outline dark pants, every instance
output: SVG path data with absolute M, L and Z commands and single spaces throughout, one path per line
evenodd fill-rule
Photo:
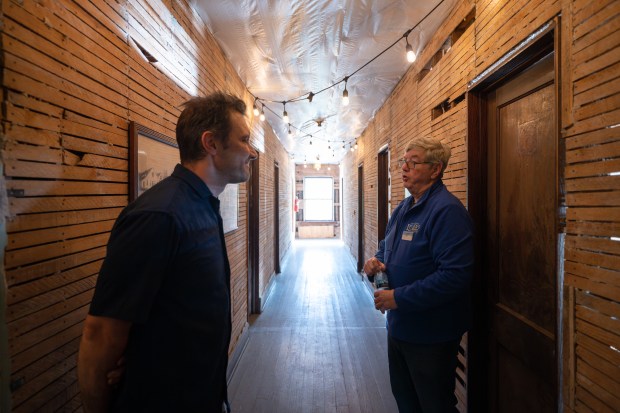
M 443 343 L 426 345 L 409 343 L 397 340 L 388 335 L 388 352 L 390 379 L 392 391 L 397 403 L 400 413 L 450 413 L 459 412 L 456 408 L 457 399 L 454 395 L 458 348 L 460 340 Z

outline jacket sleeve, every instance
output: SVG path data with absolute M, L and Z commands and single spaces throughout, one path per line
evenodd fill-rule
M 398 310 L 407 312 L 428 310 L 445 304 L 461 297 L 469 291 L 472 275 L 474 260 L 473 226 L 468 213 L 462 205 L 452 204 L 441 209 L 432 218 L 429 227 L 430 251 L 436 270 L 427 276 L 411 284 L 396 288 L 394 294 L 395 300 L 398 306 Z

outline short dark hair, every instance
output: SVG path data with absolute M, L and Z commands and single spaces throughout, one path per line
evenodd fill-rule
M 206 154 L 201 142 L 201 137 L 204 131 L 211 131 L 216 138 L 225 144 L 231 129 L 230 114 L 235 111 L 245 115 L 247 105 L 240 98 L 223 92 L 216 92 L 204 97 L 194 97 L 183 104 L 184 108 L 178 119 L 176 129 L 176 137 L 179 148 L 181 163 L 190 163 L 204 158 Z

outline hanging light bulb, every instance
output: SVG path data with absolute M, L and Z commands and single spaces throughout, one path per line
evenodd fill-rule
M 261 121 L 264 121 L 265 119 L 264 108 L 264 104 L 261 109 L 260 117 L 259 117 Z
M 356 149 L 357 151 L 358 145 L 356 140 L 354 147 L 355 151 Z
M 290 122 L 288 125 L 288 135 L 290 139 L 293 135 L 293 131 L 292 133 Z
M 257 100 L 257 99 L 256 97 L 253 105 L 253 112 L 255 116 L 259 116 L 260 113 L 258 109 L 256 104 Z
M 312 92 L 311 91 L 308 95 L 308 99 L 309 103 L 313 103 L 312 102 L 314 96 L 314 93 Z
M 349 103 L 349 96 L 347 88 L 347 85 L 348 77 L 345 77 L 345 86 L 344 88 L 342 102 L 343 106 L 347 106 Z
M 406 39 L 406 54 L 407 60 L 408 62 L 413 63 L 416 59 L 416 55 L 414 51 L 413 50 L 412 46 L 408 43 L 408 39 Z
M 351 153 L 352 152 L 354 151 L 354 147 L 352 145 L 350 148 Z
M 283 104 L 283 109 L 284 107 L 283 114 L 283 119 L 284 123 L 289 123 L 289 119 L 288 114 L 286 110 L 286 102 L 282 102 Z

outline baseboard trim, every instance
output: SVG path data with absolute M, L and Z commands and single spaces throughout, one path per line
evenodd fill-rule
M 244 352 L 247 346 L 249 339 L 250 332 L 249 331 L 249 324 L 250 323 L 246 322 L 238 341 L 232 354 L 230 355 L 226 373 L 227 383 L 229 385 L 232 377 L 236 369 L 240 359 Z
M 271 277 L 262 297 L 260 297 L 260 310 L 262 314 L 262 312 L 270 297 L 274 288 L 277 275 L 276 273 L 272 273 Z

